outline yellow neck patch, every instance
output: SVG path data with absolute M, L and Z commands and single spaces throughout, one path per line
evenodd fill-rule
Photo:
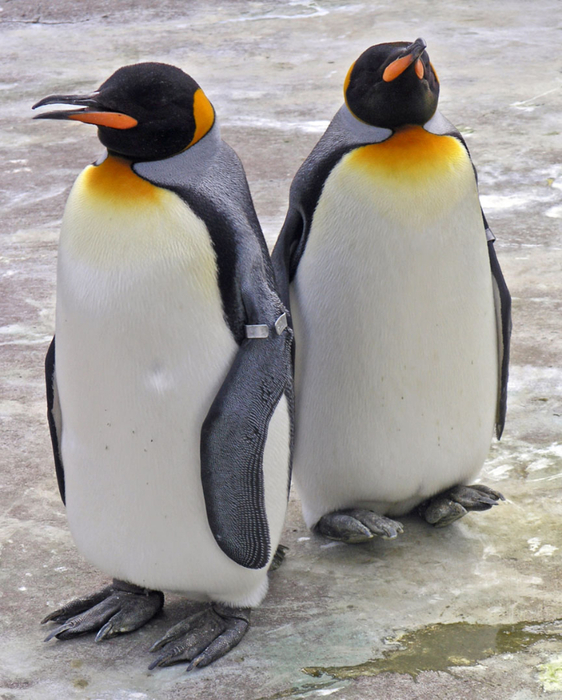
M 202 137 L 206 135 L 213 125 L 215 120 L 215 113 L 212 105 L 200 87 L 194 94 L 193 111 L 196 127 L 194 135 L 192 140 L 187 147 L 188 148 L 198 142 Z
M 350 83 L 351 77 L 352 72 L 355 66 L 355 61 L 350 67 L 346 76 L 344 83 L 343 91 L 344 93 L 344 99 L 346 106 L 350 109 L 351 113 L 354 114 L 350 108 L 349 107 L 349 105 L 347 101 L 347 91 Z
M 467 151 L 455 137 L 431 134 L 419 126 L 406 126 L 400 128 L 386 141 L 361 147 L 349 154 L 350 165 L 376 172 L 379 176 L 398 181 L 411 180 L 423 180 L 444 174 L 465 164 L 468 159 Z
M 154 203 L 160 198 L 162 189 L 141 178 L 134 173 L 128 160 L 114 156 L 109 156 L 98 166 L 90 166 L 83 172 L 81 186 L 85 188 L 88 196 L 98 197 L 119 206 L 138 206 L 141 202 Z

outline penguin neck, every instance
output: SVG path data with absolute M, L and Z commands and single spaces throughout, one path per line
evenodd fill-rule
M 140 201 L 154 201 L 158 194 L 156 189 L 149 183 L 144 181 L 133 172 L 130 160 L 112 153 L 107 152 L 94 163 L 94 167 L 87 168 L 83 173 L 84 183 L 90 195 L 109 201 L 113 201 L 117 198 L 122 203 L 134 204 Z
M 345 103 L 336 114 L 333 121 L 338 123 L 339 126 L 345 131 L 353 134 L 354 138 L 365 143 L 379 143 L 389 138 L 394 133 L 392 129 L 370 125 L 357 118 Z
M 456 135 L 458 134 L 457 130 L 451 122 L 447 119 L 437 110 L 436 111 L 429 121 L 424 124 L 423 128 L 430 133 L 437 135 Z
M 403 130 L 412 125 L 404 125 L 393 128 L 394 129 L 370 125 L 357 118 L 345 103 L 337 113 L 334 118 L 342 128 L 353 134 L 353 136 L 365 143 L 379 143 L 387 139 L 394 134 Z M 429 133 L 437 135 L 457 135 L 457 131 L 452 123 L 447 120 L 438 109 L 425 124 L 419 126 Z
M 200 138 L 193 144 L 176 154 L 167 158 L 145 161 L 131 158 L 110 150 L 106 149 L 93 164 L 96 166 L 101 165 L 108 157 L 134 166 L 146 164 L 169 163 L 177 159 L 184 160 L 187 156 L 191 159 L 197 159 L 210 153 L 213 149 L 217 147 L 221 139 L 220 134 L 220 128 L 215 118 L 213 125 L 205 135 Z
M 198 141 L 194 145 L 171 157 L 162 160 L 134 162 L 132 166 L 133 171 L 140 176 L 152 182 L 156 182 L 160 185 L 171 187 L 184 184 L 188 175 L 190 179 L 197 179 L 203 174 L 209 163 L 215 156 L 221 145 L 220 129 L 216 119 L 210 130 Z

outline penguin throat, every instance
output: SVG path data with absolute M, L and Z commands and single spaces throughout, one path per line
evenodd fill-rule
M 358 149 L 353 153 L 353 159 L 356 165 L 370 168 L 375 168 L 389 177 L 403 178 L 410 177 L 415 179 L 427 177 L 459 166 L 466 157 L 466 153 L 460 142 L 452 136 L 435 135 L 416 125 L 407 125 L 396 128 L 391 137 L 379 143 L 365 146 Z
M 130 160 L 116 155 L 111 154 L 99 165 L 90 166 L 84 173 L 86 180 L 85 184 L 90 194 L 106 200 L 117 202 L 121 205 L 134 205 L 140 202 L 153 201 L 158 200 L 160 193 L 160 188 L 156 187 L 149 182 L 136 175 L 132 169 Z

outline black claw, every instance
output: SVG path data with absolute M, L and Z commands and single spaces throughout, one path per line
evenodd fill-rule
M 325 515 L 320 519 L 315 528 L 318 533 L 330 539 L 351 544 L 366 542 L 372 539 L 374 535 L 369 529 L 355 518 L 343 512 L 333 512 Z
M 186 669 L 186 673 L 196 668 L 202 668 L 209 665 L 216 660 L 222 657 L 238 644 L 244 636 L 249 626 L 249 622 L 238 618 L 229 622 L 226 630 L 218 637 L 201 653 L 190 662 Z
M 427 522 L 437 527 L 444 527 L 451 524 L 466 515 L 468 511 L 460 504 L 453 501 L 445 497 L 430 500 L 425 510 L 421 509 L 420 511 Z
M 113 591 L 113 586 L 107 586 L 99 591 L 83 598 L 75 599 L 69 603 L 47 615 L 40 623 L 43 624 L 50 622 L 65 622 L 71 618 L 76 616 L 84 612 L 105 600 Z
M 473 489 L 479 491 L 484 494 L 497 501 L 499 500 L 504 501 L 506 500 L 502 493 L 491 488 L 485 485 L 477 484 L 469 487 Z
M 419 506 L 418 511 L 425 520 L 436 527 L 443 527 L 448 525 L 472 511 L 478 512 L 488 510 L 497 505 L 499 500 L 505 500 L 502 494 L 484 485 L 474 485 L 470 486 L 458 485 L 433 497 Z
M 121 581 L 115 583 L 88 597 L 76 600 L 49 615 L 43 622 L 54 621 L 64 623 L 57 627 L 46 637 L 45 642 L 55 638 L 62 640 L 90 632 L 97 632 L 96 641 L 102 641 L 120 634 L 136 630 L 150 620 L 163 607 L 164 597 L 160 591 L 151 591 L 127 584 L 120 585 Z
M 174 626 L 164 637 L 153 645 L 151 651 L 163 650 L 162 654 L 150 664 L 149 671 L 158 667 L 163 667 L 187 661 L 187 671 L 200 667 L 206 666 L 224 655 L 240 642 L 249 626 L 250 610 L 231 607 L 219 604 L 215 604 L 199 612 Z
M 150 653 L 154 653 L 172 642 L 176 641 L 187 634 L 195 626 L 198 619 L 207 613 L 208 608 L 206 608 L 191 615 L 186 619 L 181 621 L 168 630 L 168 632 L 160 639 L 155 642 L 150 649 Z
M 403 532 L 403 527 L 401 523 L 379 515 L 373 511 L 364 509 L 353 509 L 346 512 L 367 527 L 373 535 L 384 537 L 382 538 L 392 539 L 396 538 L 398 534 Z
M 361 543 L 369 541 L 376 535 L 391 539 L 404 531 L 401 523 L 379 515 L 367 509 L 349 509 L 326 514 L 322 517 L 315 528 L 320 534 L 331 539 L 351 544 Z

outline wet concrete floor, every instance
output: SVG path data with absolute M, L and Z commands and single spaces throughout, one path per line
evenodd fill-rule
M 0 12 L 0 144 L 1 260 L 0 329 L 2 452 L 0 490 L 0 699 L 4 700 L 123 700 L 320 698 L 359 699 L 473 698 L 522 700 L 562 696 L 562 339 L 560 333 L 562 293 L 562 6 L 557 0 L 524 0 L 349 2 L 334 0 L 160 2 L 155 10 L 147 0 L 73 2 L 4 0 Z M 55 482 L 45 419 L 42 361 L 53 330 L 56 242 L 65 199 L 75 175 L 101 152 L 94 130 L 78 124 L 31 122 L 30 105 L 48 93 L 90 91 L 122 64 L 154 59 L 176 64 L 197 78 L 217 109 L 225 138 L 242 157 L 267 239 L 273 243 L 283 219 L 291 178 L 341 103 L 343 79 L 351 62 L 369 45 L 388 40 L 411 40 L 423 35 L 442 84 L 441 110 L 463 131 L 478 169 L 483 206 L 498 240 L 497 251 L 513 296 L 514 329 L 508 419 L 503 440 L 493 445 L 481 479 L 502 491 L 509 500 L 490 512 L 473 515 L 445 530 L 434 530 L 413 518 L 404 518 L 405 532 L 398 539 L 351 547 L 326 542 L 305 530 L 294 495 L 283 541 L 291 548 L 285 565 L 271 577 L 270 595 L 253 616 L 253 627 L 239 647 L 213 667 L 186 675 L 182 666 L 149 672 L 147 648 L 181 615 L 185 603 L 173 597 L 164 614 L 137 633 L 96 645 L 90 636 L 70 642 L 44 644 L 39 620 L 57 605 L 103 584 L 106 579 L 81 559 L 71 542 Z

